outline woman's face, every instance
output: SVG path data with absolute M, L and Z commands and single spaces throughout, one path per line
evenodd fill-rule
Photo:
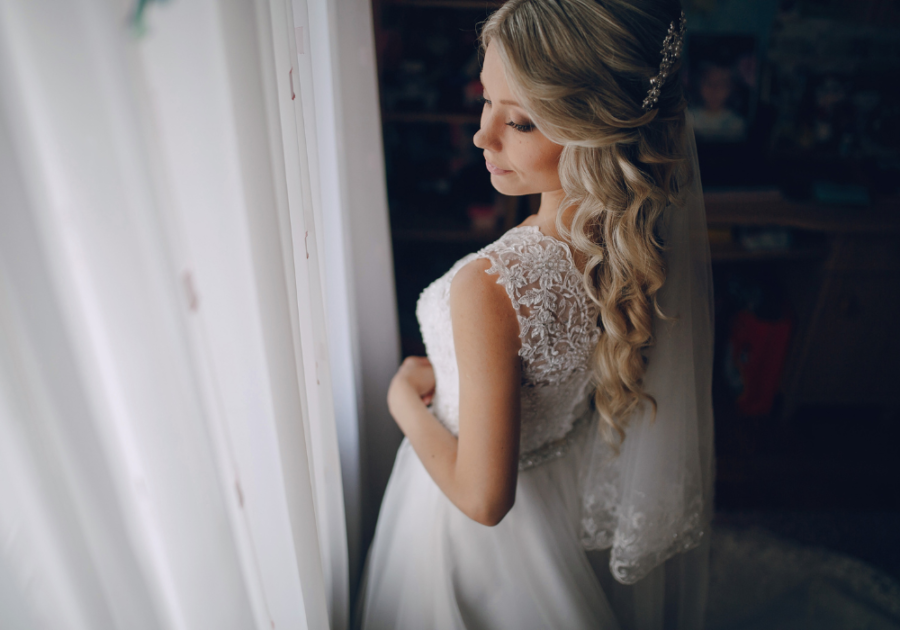
M 489 43 L 486 50 L 481 79 L 484 89 L 484 102 L 479 131 L 475 135 L 473 141 L 478 148 L 483 149 L 492 184 L 501 193 L 510 196 L 526 195 L 559 190 L 561 186 L 558 173 L 558 162 L 563 147 L 547 139 L 531 122 L 523 109 L 514 103 L 514 98 L 510 92 L 502 65 L 493 43 Z

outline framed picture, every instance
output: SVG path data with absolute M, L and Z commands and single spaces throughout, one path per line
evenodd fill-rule
M 695 133 L 698 141 L 719 142 L 741 142 L 746 139 L 757 95 L 758 48 L 756 37 L 744 34 L 692 34 L 688 40 L 686 49 L 687 65 L 684 75 L 689 103 L 689 109 L 693 116 Z
M 889 26 L 892 13 L 884 6 L 872 2 L 844 3 L 823 0 L 820 4 L 809 1 L 786 3 L 776 18 L 768 47 L 763 96 L 779 113 L 770 143 L 774 153 L 833 159 L 896 159 L 900 133 L 898 98 L 900 90 L 894 78 L 900 70 L 900 50 L 897 45 L 897 28 Z M 883 13 L 888 25 L 871 23 Z

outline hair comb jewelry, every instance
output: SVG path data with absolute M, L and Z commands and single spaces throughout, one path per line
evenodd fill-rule
M 645 111 L 649 111 L 655 107 L 659 98 L 660 90 L 676 58 L 681 56 L 684 35 L 686 28 L 686 17 L 682 10 L 677 31 L 675 21 L 670 24 L 667 35 L 664 40 L 661 52 L 663 56 L 658 75 L 650 79 L 651 87 L 642 105 Z

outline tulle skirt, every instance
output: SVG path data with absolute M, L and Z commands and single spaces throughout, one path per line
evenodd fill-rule
M 577 490 L 577 466 L 582 449 L 577 444 L 565 455 L 519 473 L 515 505 L 499 524 L 491 528 L 475 522 L 459 510 L 437 487 L 405 437 L 399 448 L 382 503 L 374 537 L 364 568 L 354 627 L 360 630 L 478 630 L 579 629 L 610 630 L 620 628 L 598 577 L 578 538 L 580 506 Z

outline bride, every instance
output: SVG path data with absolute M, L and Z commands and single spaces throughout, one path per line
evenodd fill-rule
M 420 294 L 417 313 L 428 356 L 406 358 L 386 394 L 390 411 L 405 436 L 398 450 L 364 569 L 354 625 L 361 629 L 529 629 L 700 628 L 706 602 L 712 478 L 712 324 L 709 252 L 694 138 L 678 74 L 685 22 L 678 0 L 510 0 L 488 18 L 479 36 L 485 104 L 474 144 L 483 151 L 493 186 L 504 195 L 542 194 L 539 212 L 482 249 L 465 256 Z

